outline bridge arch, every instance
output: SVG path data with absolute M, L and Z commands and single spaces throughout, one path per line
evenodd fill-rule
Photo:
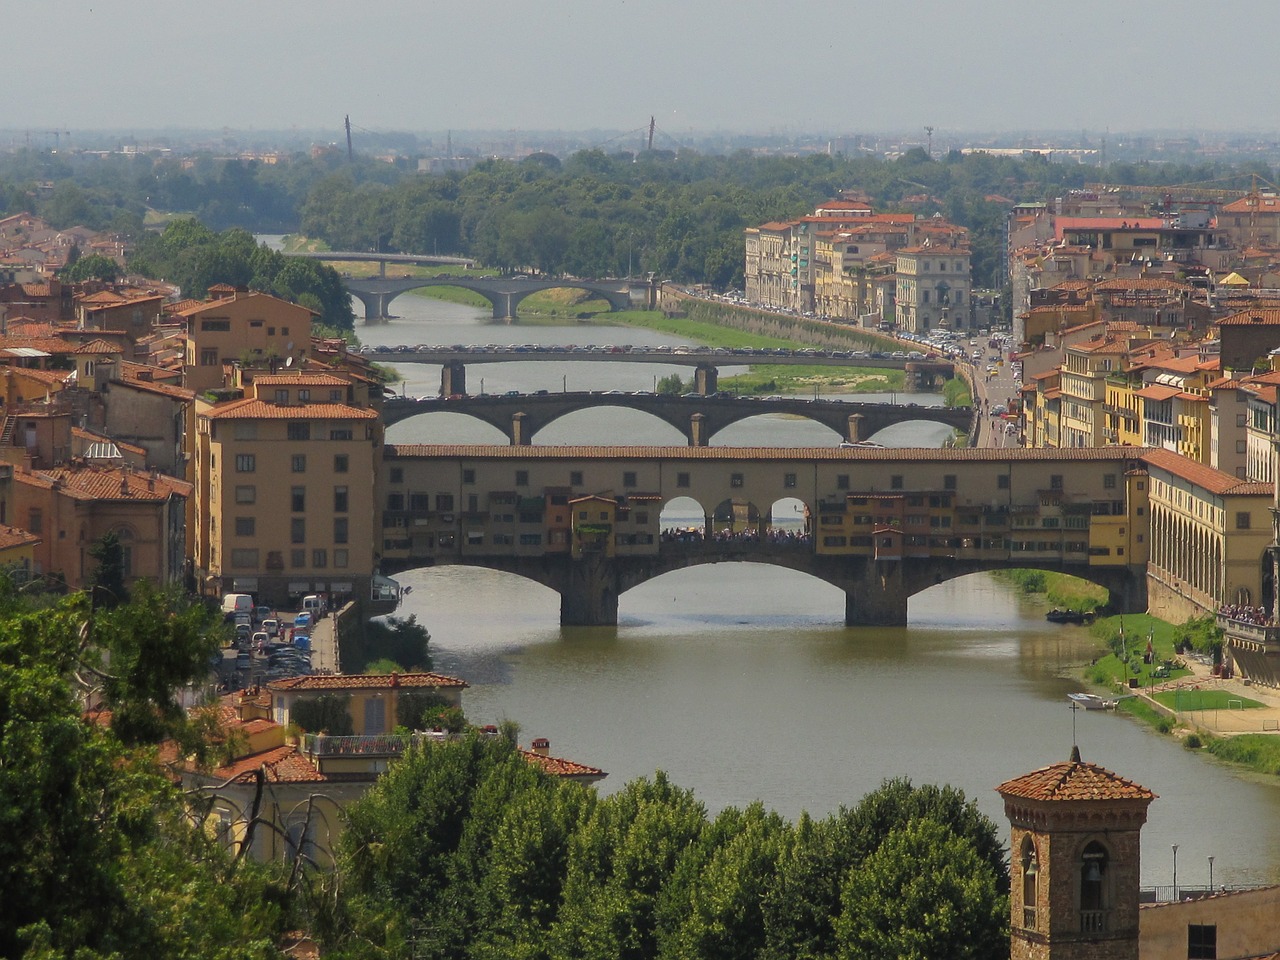
M 797 414 L 753 413 L 748 411 L 738 416 L 717 418 L 718 427 L 709 430 L 708 446 L 755 446 L 759 443 L 760 421 L 776 419 L 783 416 L 792 421 L 788 428 L 788 443 L 798 446 L 835 446 L 845 439 L 844 435 L 829 424 L 801 413 Z
M 423 411 L 414 417 L 399 420 L 387 428 L 389 443 L 447 442 L 453 443 L 506 445 L 509 441 L 503 425 L 471 412 L 432 409 Z M 420 439 L 429 436 L 430 440 Z
M 686 419 L 664 415 L 657 411 L 639 410 L 620 401 L 610 402 L 608 397 L 602 396 L 598 404 L 554 415 L 538 423 L 530 433 L 530 442 L 537 444 L 610 445 L 618 442 L 619 430 L 615 423 L 601 422 L 597 415 L 604 408 L 623 412 L 623 428 L 628 443 L 664 445 L 669 444 L 683 444 L 687 442 L 689 425 Z
M 683 495 L 670 498 L 662 506 L 659 523 L 660 533 L 664 539 L 678 540 L 683 539 L 701 539 L 706 533 L 708 512 L 702 503 L 692 496 Z

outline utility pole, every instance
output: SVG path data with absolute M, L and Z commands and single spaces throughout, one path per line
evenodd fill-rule
M 348 162 L 353 162 L 353 151 L 351 129 L 349 115 L 345 115 L 344 120 L 348 157 Z
M 932 126 L 924 126 L 927 136 L 927 149 L 928 157 L 932 160 L 932 138 L 934 127 Z
M 653 150 L 653 145 L 655 129 L 655 119 L 653 115 L 651 116 L 648 133 L 647 145 L 647 149 L 650 154 Z

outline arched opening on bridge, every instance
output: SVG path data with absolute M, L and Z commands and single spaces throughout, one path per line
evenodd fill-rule
M 554 420 L 535 432 L 533 442 L 539 445 L 611 445 L 622 443 L 637 445 L 682 446 L 688 443 L 687 437 L 672 425 L 649 413 L 628 408 L 620 401 L 616 406 L 608 404 L 608 396 L 602 396 L 600 404 L 589 409 L 576 410 Z
M 723 540 L 756 537 L 762 534 L 762 516 L 757 506 L 749 501 L 737 499 L 727 499 L 720 502 L 715 508 L 712 514 L 712 522 L 711 539 Z
M 450 444 L 486 444 L 507 445 L 509 441 L 506 435 L 494 426 L 467 414 L 443 412 L 433 412 L 411 417 L 387 428 L 387 442 L 403 444 L 413 443 Z
M 944 571 L 955 568 L 952 564 L 939 567 L 932 578 L 933 584 L 912 594 L 908 601 L 908 617 L 913 626 L 965 629 L 984 629 L 995 623 L 1011 623 L 1022 619 L 1043 622 L 1047 611 L 1055 606 L 1094 610 L 1116 604 L 1121 598 L 1112 595 L 1106 585 L 1056 570 L 1023 568 L 977 571 L 948 577 Z
M 771 507 L 768 533 L 771 539 L 777 541 L 806 541 L 812 532 L 812 519 L 810 507 L 802 500 L 792 497 L 776 500 Z
M 867 439 L 871 442 L 887 447 L 904 448 L 937 448 L 942 446 L 955 435 L 955 430 L 948 425 L 927 420 L 908 420 L 893 424 L 877 432 Z
M 663 540 L 684 541 L 702 540 L 705 535 L 706 512 L 703 506 L 693 497 L 674 497 L 664 504 L 660 516 L 660 529 Z
M 581 319 L 588 319 L 596 314 L 610 312 L 612 308 L 608 300 L 595 295 L 590 291 L 570 286 L 541 288 L 528 296 L 517 306 L 517 313 L 535 313 L 541 316 L 563 317 Z
M 622 594 L 619 605 L 620 623 L 639 622 L 670 632 L 688 632 L 703 636 L 709 631 L 740 630 L 745 622 L 759 629 L 822 631 L 836 637 L 841 634 L 845 599 L 842 589 L 808 573 L 767 562 L 737 561 L 723 562 L 710 557 L 707 561 L 663 574 L 639 584 Z
M 845 437 L 823 424 L 806 418 L 785 414 L 761 414 L 740 420 L 726 426 L 712 435 L 709 442 L 710 446 L 826 447 L 837 446 Z M 782 426 L 785 422 L 785 435 Z

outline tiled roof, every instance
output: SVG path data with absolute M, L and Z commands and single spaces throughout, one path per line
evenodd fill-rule
M 1178 395 L 1182 390 L 1178 387 L 1168 386 L 1160 384 L 1152 384 L 1134 392 L 1135 396 L 1156 401 L 1164 401 Z
M 300 676 L 267 683 L 267 688 L 272 691 L 349 690 L 389 689 L 398 688 L 469 688 L 468 684 L 462 680 L 444 675 L 425 673 L 334 675 Z
M 806 460 L 823 461 L 898 461 L 906 459 L 918 461 L 1081 461 L 1137 459 L 1143 449 L 1114 447 L 1053 449 L 1039 448 L 917 448 L 821 447 L 813 448 L 646 446 L 549 446 L 387 444 L 386 457 L 430 457 L 470 460 L 572 460 L 586 458 L 637 461 L 723 460 L 794 461 Z
M 1225 317 L 1217 321 L 1218 326 L 1276 325 L 1280 323 L 1280 309 L 1274 308 L 1251 308 Z
M 6 550 L 34 544 L 41 542 L 41 538 L 24 530 L 0 524 L 0 550 Z
M 1223 213 L 1247 213 L 1255 210 L 1266 213 L 1280 213 L 1280 197 L 1265 195 L 1249 194 L 1223 206 L 1221 209 Z
M 77 355 L 118 354 L 123 353 L 122 349 L 118 346 L 101 339 L 95 339 L 77 347 L 71 352 Z
M 273 374 L 261 375 L 254 378 L 254 384 L 273 386 L 285 386 L 289 385 L 306 386 L 329 386 L 342 387 L 349 386 L 349 381 L 341 377 L 326 373 L 301 373 L 299 374 Z
M 1151 466 L 1173 474 L 1213 494 L 1238 496 L 1273 495 L 1274 485 L 1270 483 L 1248 482 L 1170 451 L 1152 448 L 1143 451 L 1140 458 Z
M 212 771 L 212 776 L 219 780 L 240 783 L 252 783 L 254 771 L 262 768 L 266 781 L 274 783 L 303 782 L 322 782 L 327 779 L 299 752 L 297 747 L 286 745 L 246 756 Z
M 377 419 L 377 412 L 369 408 L 359 408 L 339 403 L 276 404 L 253 398 L 247 398 L 218 406 L 204 415 L 212 419 L 281 419 L 372 420 Z
M 1051 765 L 1005 782 L 995 789 L 1003 796 L 1036 801 L 1100 801 L 1133 800 L 1150 801 L 1157 798 L 1153 792 L 1133 781 L 1123 778 L 1100 766 L 1080 761 L 1070 761 Z
M 1191 291 L 1193 287 L 1176 281 L 1149 277 L 1134 278 L 1117 278 L 1099 282 L 1095 289 L 1100 291 L 1123 290 Z
M 192 485 L 162 474 L 143 474 L 116 468 L 97 466 L 57 466 L 34 472 L 16 471 L 14 477 L 17 482 L 45 488 L 59 487 L 64 494 L 75 499 L 90 500 L 148 502 L 163 501 L 174 495 L 190 497 Z
M 607 775 L 602 770 L 565 759 L 543 755 L 529 750 L 519 749 L 520 754 L 528 761 L 538 767 L 545 773 L 553 776 L 570 777 L 581 776 L 598 777 L 602 778 Z

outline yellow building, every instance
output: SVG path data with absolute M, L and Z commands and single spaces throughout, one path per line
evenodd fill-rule
M 1122 373 L 1127 364 L 1128 342 L 1106 334 L 1065 348 L 1061 379 L 1061 422 L 1060 447 L 1088 447 L 1104 445 L 1106 421 L 1105 404 L 1108 379 L 1115 373 Z
M 282 366 L 288 361 L 297 366 L 307 357 L 310 346 L 311 322 L 316 315 L 309 309 L 271 295 L 219 286 L 210 289 L 214 299 L 186 307 L 176 315 L 186 323 L 186 353 L 184 361 L 184 386 L 197 392 L 220 388 L 227 384 L 226 364 L 247 359 L 274 360 Z
M 375 410 L 353 403 L 353 387 L 345 378 L 325 373 L 290 372 L 257 377 L 244 398 L 217 403 L 197 400 L 195 453 L 197 497 L 195 567 L 204 594 L 235 592 L 253 593 L 262 601 L 283 604 L 309 593 L 367 597 L 376 563 L 376 539 L 381 527 L 378 490 L 383 428 Z

